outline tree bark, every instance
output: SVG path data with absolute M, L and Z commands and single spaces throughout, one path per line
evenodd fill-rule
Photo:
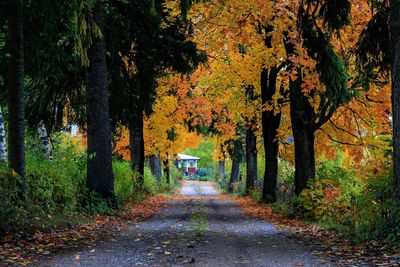
M 0 108 L 0 161 L 2 162 L 6 162 L 7 158 L 7 152 L 6 137 L 6 133 L 5 129 L 3 113 L 1 107 Z
M 245 150 L 246 158 L 246 194 L 249 194 L 251 190 L 252 190 L 257 179 L 257 146 L 256 142 L 257 142 L 256 134 L 257 120 L 256 115 L 250 118 L 246 118 L 246 151 Z M 246 88 L 246 106 L 253 106 L 255 98 L 254 93 L 254 87 L 249 84 Z
M 223 177 L 225 174 L 225 160 L 219 160 L 218 163 L 218 175 L 219 177 Z
M 257 152 L 256 141 L 257 141 L 256 137 L 255 130 L 252 125 L 248 125 L 246 131 L 246 193 L 248 194 L 254 187 L 255 182 L 257 179 Z
M 164 175 L 166 178 L 167 185 L 168 184 L 170 184 L 170 171 L 169 162 L 168 155 L 167 153 L 167 157 L 163 162 Z
M 237 182 L 239 180 L 240 170 L 240 163 L 242 162 L 243 158 L 243 143 L 241 139 L 240 140 L 240 135 L 238 135 L 236 140 L 232 140 L 231 146 L 228 151 L 230 156 L 232 160 L 232 164 L 230 178 L 228 188 L 228 192 L 233 192 L 233 184 Z M 242 126 L 238 125 L 237 130 L 238 131 L 240 127 Z M 238 132 L 236 133 L 239 134 Z
M 291 81 L 289 85 L 290 89 L 290 112 L 295 152 L 295 192 L 298 196 L 307 186 L 308 181 L 315 178 L 315 165 L 314 142 L 314 138 L 315 128 L 312 120 L 315 114 L 313 108 L 310 104 L 307 97 L 303 93 L 301 89 L 302 78 L 301 74 L 301 70 L 299 70 L 297 80 Z
M 47 158 L 51 161 L 53 160 L 52 151 L 50 143 L 50 139 L 47 133 L 47 131 L 43 121 L 40 121 L 38 125 L 37 130 L 41 144 L 42 144 L 45 156 Z
M 233 192 L 233 187 L 234 183 L 236 183 L 239 179 L 240 166 L 240 162 L 238 159 L 234 158 L 232 160 L 232 166 L 230 178 L 228 190 L 229 192 Z
M 393 200 L 393 209 L 391 216 L 391 223 L 395 226 L 398 224 L 400 211 L 400 0 L 391 0 L 390 5 L 390 25 L 391 33 L 392 69 L 391 73 L 392 77 L 392 98 L 393 120 L 393 169 L 394 177 Z
M 111 130 L 109 112 L 109 104 L 107 86 L 107 68 L 105 43 L 104 37 L 95 39 L 90 49 L 88 50 L 89 66 L 86 73 L 87 99 L 87 119 L 88 155 L 87 178 L 87 185 L 90 190 L 96 192 L 102 197 L 112 199 L 114 196 L 114 179 L 112 167 L 112 147 Z M 98 2 L 93 9 L 93 17 L 94 21 L 98 26 L 104 35 L 103 7 Z
M 130 148 L 132 168 L 139 173 L 139 183 L 143 186 L 144 172 L 144 163 L 145 159 L 144 154 L 144 148 L 143 125 L 143 111 L 139 111 L 133 118 L 132 123 L 129 125 L 130 129 Z
M 274 110 L 262 110 L 262 131 L 264 140 L 265 160 L 265 167 L 262 200 L 267 203 L 274 203 L 277 199 L 276 188 L 277 190 L 278 164 L 278 155 L 279 143 L 277 139 L 276 140 L 281 119 L 281 111 L 278 112 Z M 277 75 L 279 70 L 273 66 L 269 72 L 266 68 L 261 72 L 261 81 L 262 101 L 263 105 L 267 105 L 272 100 L 274 95 L 276 92 L 276 83 Z
M 21 176 L 20 193 L 21 197 L 24 198 L 26 189 L 26 179 L 24 131 L 25 123 L 24 100 L 24 43 L 23 20 L 23 0 L 15 0 L 10 2 L 9 9 L 11 13 L 8 19 L 8 36 L 9 56 L 8 81 L 8 103 L 9 117 L 8 130 L 9 164 L 12 169 Z
M 150 166 L 152 174 L 155 176 L 158 183 L 161 184 L 162 180 L 161 165 L 160 156 L 158 155 L 151 155 L 150 158 Z

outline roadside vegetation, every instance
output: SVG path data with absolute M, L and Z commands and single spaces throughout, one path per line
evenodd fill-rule
M 48 231 L 93 221 L 96 215 L 111 215 L 124 211 L 127 203 L 131 204 L 142 200 L 149 196 L 173 191 L 178 185 L 181 178 L 180 172 L 176 168 L 171 169 L 170 183 L 166 183 L 165 176 L 159 184 L 146 163 L 143 186 L 138 181 L 139 173 L 132 170 L 130 162 L 126 161 L 115 155 L 113 162 L 115 201 L 110 203 L 94 192 L 90 192 L 85 184 L 86 170 L 86 155 L 85 148 L 78 136 L 73 136 L 68 133 L 59 133 L 52 141 L 53 148 L 52 152 L 53 160 L 49 161 L 44 154 L 38 138 L 32 134 L 27 139 L 27 188 L 25 201 L 17 203 L 18 195 L 17 186 L 20 182 L 20 177 L 10 169 L 5 166 L 0 166 L 1 178 L 0 183 L 0 235 L 6 233 L 10 234 L 22 231 L 28 234 L 37 231 Z
M 277 189 L 277 201 L 269 205 L 273 211 L 290 218 L 296 218 L 344 233 L 349 239 L 359 242 L 374 240 L 387 240 L 397 243 L 400 238 L 400 228 L 393 229 L 387 224 L 392 204 L 392 185 L 393 177 L 390 168 L 390 162 L 388 158 L 385 167 L 372 175 L 365 175 L 365 170 L 361 170 L 348 164 L 348 159 L 343 151 L 339 151 L 335 159 L 323 157 L 319 158 L 316 168 L 316 178 L 308 183 L 308 187 L 298 197 L 293 193 L 294 173 L 294 165 L 280 158 L 279 165 L 279 173 Z M 227 163 L 227 172 L 224 176 L 216 178 L 222 190 L 235 196 L 244 196 L 248 195 L 257 202 L 262 203 L 262 180 L 259 175 L 254 188 L 246 194 L 246 175 L 244 162 L 240 169 L 240 179 L 233 184 L 231 193 L 229 189 L 230 173 L 231 164 Z M 260 174 L 262 170 L 263 166 L 260 166 Z

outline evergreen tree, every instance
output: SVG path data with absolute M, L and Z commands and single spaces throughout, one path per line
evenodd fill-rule
M 341 0 L 337 1 L 329 0 L 310 1 L 301 2 L 298 13 L 299 19 L 299 30 L 304 41 L 303 44 L 308 54 L 316 63 L 316 69 L 320 76 L 321 83 L 325 86 L 326 90 L 314 90 L 308 94 L 303 93 L 302 89 L 303 73 L 302 66 L 294 66 L 292 63 L 289 67 L 298 74 L 296 79 L 291 79 L 289 85 L 290 111 L 295 150 L 295 192 L 298 196 L 306 186 L 307 188 L 308 181 L 315 178 L 315 154 L 314 150 L 315 132 L 325 123 L 329 120 L 340 105 L 346 103 L 350 100 L 351 95 L 347 87 L 347 79 L 348 77 L 341 60 L 334 51 L 330 42 L 331 34 L 334 32 L 338 33 L 339 29 L 350 23 L 349 17 L 350 13 L 351 5 L 348 0 Z M 309 101 L 317 93 L 321 100 L 316 111 Z M 289 57 L 295 53 L 293 45 L 287 44 L 286 49 Z M 324 25 L 322 29 L 317 22 L 320 18 Z
M 130 35 L 117 32 L 109 28 L 112 35 L 110 39 L 111 71 L 112 75 L 111 84 L 111 112 L 114 125 L 124 125 L 129 127 L 132 168 L 138 171 L 142 179 L 144 172 L 144 154 L 143 123 L 144 117 L 151 114 L 157 86 L 156 80 L 170 68 L 181 73 L 190 73 L 204 59 L 203 55 L 197 51 L 196 45 L 186 39 L 190 32 L 188 24 L 182 16 L 173 23 L 161 28 L 161 23 L 167 15 L 163 7 L 164 1 L 134 1 L 118 6 L 113 6 L 114 10 L 120 13 L 122 17 L 110 16 L 110 27 L 120 28 L 123 21 L 123 26 Z M 115 44 L 114 40 L 124 40 Z M 132 16 L 136 18 L 132 21 Z
M 92 11 L 93 20 L 99 28 L 102 34 L 93 40 L 93 43 L 88 52 L 89 65 L 86 74 L 86 88 L 87 130 L 88 146 L 87 151 L 88 155 L 87 174 L 87 185 L 90 190 L 96 192 L 101 196 L 105 198 L 112 199 L 114 195 L 114 179 L 112 167 L 112 145 L 107 84 L 108 84 L 106 50 L 104 36 L 104 7 L 102 1 L 97 1 Z
M 22 0 L 17 0 L 9 2 L 10 13 L 8 17 L 8 40 L 7 44 L 9 49 L 9 64 L 7 81 L 8 83 L 8 136 L 9 158 L 9 164 L 12 169 L 21 176 L 21 183 L 20 192 L 22 197 L 24 197 L 26 189 L 25 151 L 25 142 L 24 138 L 25 134 L 24 127 L 25 127 L 24 84 L 24 29 L 23 16 L 24 4 Z

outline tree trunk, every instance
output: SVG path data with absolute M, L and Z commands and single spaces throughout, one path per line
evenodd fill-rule
M 4 119 L 1 107 L 0 108 L 0 161 L 2 162 L 6 162 L 7 158 L 7 151 L 6 138 L 6 134 L 4 122 Z
M 151 155 L 150 158 L 150 166 L 152 174 L 155 176 L 158 183 L 161 184 L 162 180 L 161 165 L 160 157 L 159 156 Z
M 144 154 L 144 148 L 143 125 L 143 111 L 139 111 L 133 118 L 132 123 L 129 125 L 130 129 L 130 148 L 132 168 L 140 174 L 139 179 L 139 183 L 143 186 L 144 168 L 144 163 L 145 159 Z
M 312 120 L 314 111 L 307 98 L 303 93 L 301 89 L 302 78 L 301 75 L 301 71 L 299 71 L 297 81 L 290 81 L 290 112 L 295 152 L 295 192 L 298 196 L 307 186 L 308 181 L 315 178 L 315 166 L 314 143 L 314 136 L 315 128 Z
M 238 159 L 234 158 L 232 160 L 232 166 L 230 178 L 228 191 L 231 192 L 233 192 L 233 187 L 234 183 L 236 183 L 239 179 L 239 174 L 240 170 L 239 169 L 240 165 L 240 161 Z
M 277 112 L 274 110 L 262 110 L 262 131 L 264 140 L 265 160 L 265 167 L 262 200 L 267 203 L 275 202 L 277 198 L 276 190 L 277 186 L 278 168 L 278 153 L 279 143 L 276 138 L 280 124 L 281 116 L 281 112 Z M 273 97 L 276 92 L 276 80 L 278 72 L 277 68 L 272 68 L 269 74 L 267 69 L 262 70 L 261 77 L 262 101 L 264 106 L 274 98 Z
M 246 145 L 246 152 L 245 150 L 246 158 L 246 193 L 249 194 L 251 190 L 252 190 L 257 179 L 257 152 L 256 135 L 257 117 L 253 116 L 250 118 L 245 118 L 246 124 L 246 135 L 245 139 Z M 251 85 L 247 85 L 245 89 L 246 91 L 246 105 L 250 107 L 254 105 L 255 98 L 254 93 L 254 87 Z
M 252 125 L 248 125 L 246 131 L 246 193 L 250 193 L 250 192 L 254 187 L 255 182 L 257 179 L 257 157 L 256 136 L 255 131 Z
M 393 170 L 394 174 L 393 207 L 394 209 L 391 215 L 391 222 L 394 227 L 399 223 L 400 205 L 400 0 L 391 0 L 390 5 L 390 23 L 391 35 L 392 67 L 392 98 L 393 120 Z
M 90 62 L 86 74 L 87 98 L 87 124 L 88 150 L 87 183 L 89 190 L 96 192 L 104 198 L 114 198 L 114 179 L 112 167 L 112 146 L 111 131 L 109 113 L 109 104 L 107 86 L 107 68 L 105 43 L 104 38 L 94 40 L 92 45 L 88 52 L 88 57 Z M 98 2 L 93 9 L 93 17 L 94 21 L 104 34 L 103 7 Z
M 50 139 L 47 133 L 46 128 L 43 121 L 40 121 L 38 125 L 37 130 L 40 140 L 41 144 L 42 144 L 45 156 L 47 158 L 51 161 L 53 160 L 52 152 L 50 143 Z
M 167 157 L 163 162 L 164 175 L 166 178 L 167 185 L 168 184 L 170 184 L 170 170 L 169 163 L 168 154 Z
M 9 119 L 8 128 L 9 164 L 12 169 L 21 176 L 20 195 L 24 199 L 26 188 L 25 152 L 24 133 L 25 122 L 24 105 L 24 44 L 23 21 L 23 0 L 15 0 L 10 2 L 9 9 L 11 13 L 8 19 L 8 36 L 9 56 L 8 81 L 8 101 Z
M 218 163 L 218 176 L 221 177 L 225 176 L 225 160 L 219 160 Z

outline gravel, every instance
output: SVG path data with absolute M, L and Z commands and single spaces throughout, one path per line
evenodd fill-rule
M 183 183 L 179 196 L 174 200 L 168 203 L 155 217 L 140 223 L 131 223 L 127 229 L 116 233 L 114 239 L 104 240 L 91 247 L 80 247 L 73 251 L 62 252 L 42 259 L 34 264 L 40 266 L 286 266 L 329 266 L 322 262 L 320 258 L 311 254 L 311 248 L 286 238 L 286 233 L 268 222 L 246 216 L 239 207 L 230 201 L 218 199 L 218 193 L 212 183 L 206 182 L 188 181 Z

